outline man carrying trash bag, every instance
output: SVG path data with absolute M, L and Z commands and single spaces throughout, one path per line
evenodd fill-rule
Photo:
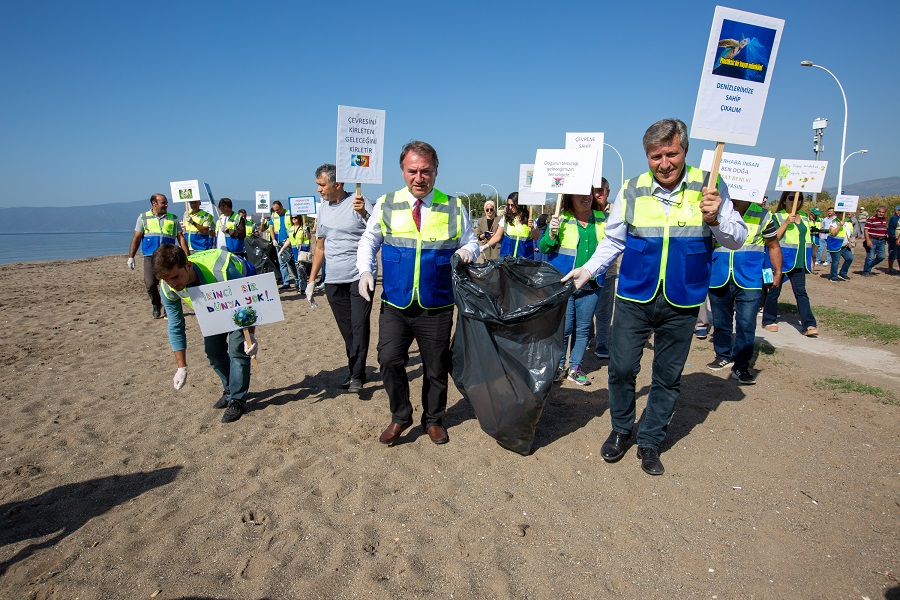
M 453 279 L 454 293 L 459 313 L 452 347 L 453 361 L 452 375 L 457 388 L 472 405 L 482 429 L 503 447 L 523 455 L 530 453 L 538 420 L 551 387 L 557 366 L 565 350 L 564 332 L 567 301 L 574 292 L 573 284 L 560 284 L 561 274 L 551 264 L 519 258 L 505 257 L 498 260 L 477 264 L 464 264 L 454 259 Z

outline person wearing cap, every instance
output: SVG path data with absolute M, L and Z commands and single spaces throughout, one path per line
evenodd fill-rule
M 894 215 L 889 219 L 888 224 L 887 236 L 888 244 L 888 274 L 897 274 L 893 267 L 894 262 L 900 255 L 900 226 L 900 205 L 896 205 L 894 209 Z

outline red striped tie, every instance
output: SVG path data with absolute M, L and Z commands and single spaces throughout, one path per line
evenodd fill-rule
M 423 203 L 423 200 L 417 198 L 413 210 L 413 217 L 417 230 L 421 231 L 421 207 Z

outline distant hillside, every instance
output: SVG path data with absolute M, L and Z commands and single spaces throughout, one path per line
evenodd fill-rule
M 133 231 L 137 216 L 151 207 L 148 199 L 142 201 L 72 207 L 32 207 L 0 208 L 0 233 L 16 233 L 33 232 L 52 233 Z M 181 217 L 184 213 L 185 205 L 181 203 L 169 203 L 169 211 Z M 251 210 L 252 202 L 235 202 L 235 211 L 242 207 Z
M 851 184 L 845 184 L 845 193 L 851 195 L 858 195 L 861 197 L 869 197 L 877 195 L 883 196 L 900 195 L 900 176 L 894 176 L 894 177 L 872 180 Z M 833 197 L 837 192 L 837 187 L 825 188 Z
M 845 184 L 845 193 L 849 195 L 858 195 L 862 198 L 871 197 L 876 195 L 885 196 L 900 195 L 900 175 L 891 177 L 850 184 Z M 782 193 L 772 190 L 767 191 L 770 201 L 776 201 Z M 825 189 L 832 197 L 836 195 L 837 186 Z

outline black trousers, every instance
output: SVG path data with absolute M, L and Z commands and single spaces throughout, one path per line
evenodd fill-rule
M 415 304 L 407 309 L 399 309 L 383 302 L 380 310 L 378 356 L 384 386 L 389 398 L 392 420 L 398 423 L 406 423 L 412 419 L 412 405 L 410 400 L 409 381 L 406 369 L 409 359 L 409 348 L 414 339 L 418 344 L 423 371 L 422 399 L 423 413 L 421 421 L 422 426 L 441 425 L 446 410 L 448 390 L 448 377 L 451 365 L 450 339 L 452 327 L 453 307 L 438 309 L 424 309 Z
M 153 273 L 151 265 L 152 256 L 143 256 L 144 281 L 146 290 L 153 307 L 162 307 L 162 302 L 159 289 L 159 280 L 156 279 Z
M 366 301 L 359 293 L 359 280 L 350 283 L 326 284 L 325 292 L 338 327 L 344 341 L 348 364 L 350 377 L 364 381 L 366 362 L 370 340 L 370 318 L 372 307 L 372 300 Z M 303 269 L 302 262 L 298 267 Z

